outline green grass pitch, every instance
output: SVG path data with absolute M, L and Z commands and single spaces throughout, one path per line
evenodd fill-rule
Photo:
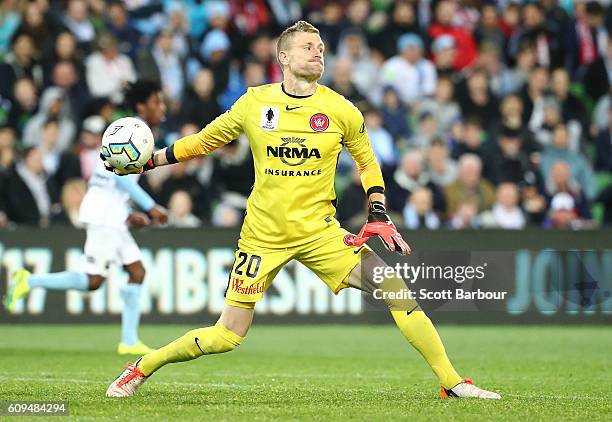
M 431 371 L 394 326 L 254 326 L 243 345 L 233 353 L 204 357 L 192 362 L 169 365 L 158 372 L 131 399 L 108 399 L 103 396 L 107 386 L 120 372 L 125 359 L 113 354 L 120 327 L 112 325 L 34 326 L 0 326 L 0 400 L 67 400 L 71 416 L 79 420 L 228 420 L 343 420 L 385 421 L 406 420 L 609 420 L 612 410 L 612 338 L 609 327 L 585 326 L 440 326 L 439 330 L 453 362 L 462 375 L 474 378 L 477 384 L 500 392 L 504 398 L 500 401 L 438 399 L 438 384 Z M 162 345 L 194 327 L 149 325 L 142 328 L 141 337 L 154 347 Z

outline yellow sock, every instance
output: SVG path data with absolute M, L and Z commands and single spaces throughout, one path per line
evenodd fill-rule
M 149 376 L 163 366 L 168 363 L 180 362 L 195 359 L 205 354 L 211 354 L 227 352 L 232 350 L 241 344 L 243 338 L 228 329 L 218 322 L 215 326 L 191 330 L 178 339 L 163 347 L 142 357 L 138 366 L 145 376 Z
M 402 333 L 415 349 L 417 349 L 425 359 L 439 379 L 441 385 L 446 388 L 452 388 L 463 380 L 455 370 L 448 358 L 441 340 L 437 332 L 430 319 L 420 310 L 416 310 L 408 314 L 403 310 L 401 311 L 391 311 L 393 317 L 397 325 Z

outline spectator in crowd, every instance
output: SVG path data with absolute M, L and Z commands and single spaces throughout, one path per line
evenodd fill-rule
M 190 194 L 182 190 L 177 190 L 171 194 L 168 204 L 168 224 L 170 227 L 189 228 L 195 228 L 201 226 L 201 220 L 192 213 L 192 208 L 193 206 Z
M 7 124 L 16 130 L 18 135 L 21 136 L 27 123 L 35 114 L 38 104 L 38 91 L 32 79 L 25 77 L 15 80 L 13 99 L 7 118 Z
M 564 192 L 559 192 L 552 197 L 548 216 L 544 224 L 544 228 L 565 229 L 579 229 L 589 225 L 588 219 L 583 220 L 579 207 L 574 197 L 568 193 Z
M 267 32 L 261 32 L 251 42 L 249 50 L 250 54 L 249 61 L 253 61 L 258 63 L 264 68 L 264 79 L 270 82 L 270 83 L 282 81 L 282 73 L 279 65 L 275 57 L 275 45 Z
M 567 122 L 572 121 L 577 122 L 580 126 L 580 134 L 586 134 L 589 128 L 589 122 L 586 108 L 579 98 L 570 92 L 570 80 L 569 73 L 563 68 L 558 68 L 553 71 L 551 75 L 551 85 L 552 91 L 557 100 L 560 104 L 563 120 Z
M 526 224 L 526 219 L 519 205 L 519 191 L 517 185 L 511 182 L 503 182 L 498 185 L 496 193 L 496 201 L 490 211 L 486 211 L 479 216 L 480 220 L 483 227 L 510 229 L 514 230 L 524 228 Z
M 50 24 L 45 17 L 41 6 L 39 2 L 28 2 L 24 14 L 24 18 L 16 32 L 31 35 L 36 50 L 41 51 L 49 49 L 50 39 L 49 35 L 52 35 L 55 29 Z
M 59 137 L 59 125 L 57 119 L 50 119 L 44 123 L 41 134 L 39 148 L 43 158 L 43 165 L 44 171 L 48 178 L 53 180 L 53 185 L 59 188 L 70 178 L 79 178 L 81 174 L 80 164 L 76 156 L 69 150 L 61 150 L 58 145 Z
M 513 2 L 506 2 L 505 5 L 501 5 L 502 9 L 503 8 L 500 20 L 498 22 L 500 28 L 504 34 L 507 42 L 510 39 L 518 32 L 520 24 L 520 6 Z M 508 50 L 508 47 L 505 48 Z
M 422 150 L 426 150 L 434 139 L 439 136 L 439 132 L 437 123 L 432 113 L 425 111 L 418 116 L 417 125 L 409 141 L 409 146 L 412 148 L 417 148 Z
M 272 17 L 267 6 L 266 1 L 262 0 L 245 0 L 241 1 L 234 1 L 230 2 L 231 13 L 230 18 L 234 27 L 238 30 L 238 40 L 243 41 L 252 37 L 256 34 L 263 28 L 267 27 L 271 22 Z M 245 51 L 239 51 L 242 53 Z
M 475 154 L 482 160 L 486 160 L 487 156 L 487 152 L 485 149 L 484 144 L 486 140 L 486 133 L 483 128 L 481 121 L 477 116 L 470 117 L 464 122 L 463 127 L 462 136 L 458 139 L 458 143 L 456 144 L 452 154 L 453 158 L 458 159 L 465 154 Z
M 351 175 L 349 183 L 342 192 L 338 203 L 336 217 L 342 225 L 350 227 L 359 227 L 367 216 L 367 207 L 365 195 L 358 170 L 355 167 L 351 173 Z
M 322 7 L 321 20 L 317 25 L 322 39 L 328 46 L 328 52 L 334 55 L 336 46 L 338 46 L 342 31 L 346 28 L 342 21 L 343 15 L 343 9 L 339 2 L 333 1 L 325 2 L 325 3 Z
M 457 103 L 453 100 L 454 94 L 454 86 L 452 80 L 448 77 L 439 77 L 433 98 L 426 98 L 419 106 L 420 113 L 427 112 L 432 114 L 436 122 L 439 133 L 446 136 L 450 135 L 451 127 L 453 123 L 461 116 L 461 111 Z
M 222 202 L 216 206 L 213 212 L 212 217 L 212 224 L 214 227 L 229 228 L 238 227 L 241 223 L 242 219 L 240 211 L 237 208 L 230 205 Z
M 69 0 L 63 20 L 64 25 L 74 34 L 78 43 L 87 51 L 93 42 L 96 36 L 95 29 L 90 19 L 87 2 L 83 0 Z
M 179 111 L 185 83 L 184 64 L 179 52 L 174 49 L 172 33 L 169 29 L 163 29 L 156 37 L 155 44 L 152 50 L 152 54 L 160 75 L 160 79 L 163 93 L 169 104 L 169 110 L 171 114 L 179 113 Z
M 475 41 L 471 33 L 461 26 L 455 26 L 453 22 L 456 16 L 457 8 L 457 3 L 452 0 L 443 0 L 438 2 L 435 11 L 435 22 L 430 25 L 428 29 L 428 33 L 431 38 L 435 40 L 438 36 L 447 35 L 452 36 L 455 42 L 456 51 L 454 65 L 455 70 L 461 70 L 473 64 L 476 60 L 478 55 Z
M 589 66 L 598 60 L 602 51 L 607 50 L 603 40 L 607 35 L 604 26 L 605 10 L 599 1 L 589 1 L 587 2 L 576 2 L 576 17 L 575 24 L 569 28 L 569 32 L 566 36 L 567 47 L 566 48 L 566 65 L 568 70 L 574 75 L 581 79 L 587 71 Z
M 221 207 L 225 210 L 230 207 L 237 211 L 241 222 L 246 207 L 246 202 L 254 182 L 254 165 L 248 141 L 243 134 L 238 139 L 225 146 L 217 152 L 213 159 L 213 173 L 211 177 L 211 185 L 216 191 L 213 195 L 220 200 Z
M 454 182 L 457 176 L 457 165 L 455 161 L 449 157 L 449 151 L 446 143 L 441 138 L 435 138 L 432 142 L 428 151 L 428 158 L 427 156 L 428 165 L 427 169 L 431 177 L 432 182 L 443 188 Z
M 209 192 L 199 182 L 195 174 L 195 169 L 192 163 L 183 162 L 170 167 L 169 177 L 162 183 L 160 192 L 157 196 L 159 199 L 159 203 L 168 208 L 172 194 L 178 191 L 183 191 L 187 193 L 193 201 L 189 213 L 193 207 L 194 213 L 199 216 L 209 216 L 210 200 Z
M 451 35 L 445 34 L 437 37 L 433 42 L 431 47 L 433 55 L 433 61 L 438 77 L 452 77 L 456 75 L 454 67 L 455 59 L 457 52 L 454 38 Z
M 549 174 L 552 170 L 553 164 L 558 161 L 562 161 L 568 164 L 571 173 L 576 181 L 582 188 L 588 200 L 593 200 L 597 194 L 597 183 L 591 166 L 583 155 L 569 151 L 569 134 L 566 126 L 561 123 L 554 128 L 552 144 L 544 150 L 541 157 L 540 168 L 542 174 Z
M 505 36 L 498 24 L 498 12 L 495 4 L 490 3 L 488 4 L 484 4 L 481 9 L 481 19 L 474 33 L 476 40 L 479 45 L 485 42 L 504 48 L 506 40 Z
M 607 94 L 600 97 L 596 104 L 592 114 L 593 123 L 590 129 L 590 135 L 595 136 L 599 133 L 599 131 L 607 129 L 609 125 L 609 111 L 611 107 L 612 101 L 612 83 L 606 88 Z M 611 67 L 611 78 L 612 76 L 612 65 Z
M 546 92 L 548 85 L 549 72 L 543 67 L 535 67 L 530 74 L 527 85 L 523 90 L 521 97 L 523 104 L 523 122 L 525 122 L 530 130 L 534 131 L 541 126 L 544 116 L 544 107 Z
M 69 224 L 74 227 L 82 228 L 83 226 L 79 218 L 81 203 L 87 191 L 87 183 L 81 179 L 75 178 L 74 179 L 70 179 L 64 184 L 60 194 L 61 212 L 53 217 L 53 223 L 65 224 Z
M 521 47 L 527 44 L 534 46 L 536 54 L 536 63 L 540 66 L 550 68 L 562 66 L 564 60 L 562 46 L 562 38 L 563 34 L 556 34 L 549 31 L 545 26 L 544 13 L 539 3 L 526 3 L 522 8 L 522 23 L 519 29 L 513 36 L 510 41 L 509 47 L 510 55 L 515 55 Z
M 541 226 L 543 223 L 546 216 L 547 208 L 547 202 L 545 197 L 540 190 L 534 180 L 527 180 L 521 184 L 521 206 L 527 219 L 529 224 L 535 226 Z
M 10 221 L 30 225 L 47 226 L 52 216 L 53 208 L 56 198 L 56 187 L 49 182 L 44 171 L 43 157 L 39 148 L 35 147 L 25 148 L 21 159 L 13 169 L 4 186 L 4 201 L 6 205 L 6 213 Z
M 396 91 L 391 87 L 384 87 L 383 100 L 380 108 L 382 115 L 383 123 L 383 127 L 388 130 L 395 140 L 396 144 L 400 147 L 408 143 L 411 135 L 410 127 L 408 122 L 409 116 L 408 111 L 404 104 L 401 101 Z
M 468 117 L 477 117 L 487 128 L 492 125 L 495 120 L 498 119 L 498 113 L 499 107 L 497 99 L 493 96 L 489 86 L 489 80 L 486 71 L 480 68 L 474 70 L 468 77 L 466 85 L 463 89 L 458 90 L 457 97 L 457 101 L 460 106 L 462 115 Z
M 350 29 L 355 28 L 361 28 L 365 27 L 371 10 L 371 2 L 368 0 L 352 0 L 346 8 L 346 12 L 345 23 L 346 27 Z
M 17 140 L 16 133 L 14 129 L 8 126 L 0 127 L 0 186 L 1 186 L 11 170 L 16 160 L 16 151 L 15 147 Z M 2 190 L 0 187 L 0 198 Z
M 433 199 L 431 191 L 426 188 L 417 188 L 412 194 L 403 210 L 404 224 L 406 228 L 411 229 L 425 228 L 433 230 L 440 228 L 440 221 L 438 216 L 433 209 Z
M 215 29 L 207 33 L 200 47 L 200 54 L 204 65 L 210 68 L 213 73 L 215 82 L 215 95 L 219 94 L 225 90 L 229 81 L 230 60 L 229 59 L 230 39 L 226 33 L 218 29 Z
M 414 150 L 404 155 L 388 186 L 389 195 L 388 204 L 390 210 L 399 213 L 403 212 L 406 203 L 412 193 L 418 188 L 425 187 L 431 191 L 433 196 L 433 209 L 440 213 L 446 212 L 446 203 L 443 191 L 435 184 L 431 180 L 428 172 L 423 169 L 423 156 L 420 151 Z
M 348 58 L 340 58 L 335 61 L 333 68 L 332 79 L 329 85 L 335 91 L 342 95 L 360 109 L 366 108 L 366 97 L 358 90 L 356 85 L 352 81 L 352 73 L 354 64 L 352 64 Z
M 500 47 L 489 42 L 484 42 L 479 45 L 479 56 L 473 68 L 485 70 L 489 84 L 489 88 L 492 94 L 498 99 L 503 96 L 502 90 L 503 78 L 507 67 L 501 58 L 502 53 Z
M 596 101 L 609 92 L 610 86 L 612 83 L 612 37 L 608 33 L 607 49 L 599 58 L 588 66 L 582 82 L 586 93 L 589 97 Z
M 547 219 L 543 222 L 545 227 L 561 228 L 566 227 L 573 221 L 576 221 L 572 224 L 580 224 L 577 219 L 590 220 L 591 216 L 589 202 L 582 189 L 582 187 L 573 175 L 570 165 L 566 161 L 559 160 L 552 163 L 546 184 L 546 189 L 550 212 Z M 571 216 L 561 213 L 555 213 L 560 210 L 571 211 Z M 566 199 L 556 199 L 561 203 L 558 205 L 554 203 L 555 199 L 560 197 Z M 556 217 L 563 220 L 559 222 Z M 567 197 L 571 198 L 571 201 L 567 199 Z
M 517 184 L 523 181 L 528 174 L 536 180 L 540 179 L 537 169 L 534 169 L 527 154 L 523 148 L 520 130 L 504 126 L 497 141 L 488 156 L 488 165 L 485 166 L 485 176 L 492 182 L 497 185 L 503 182 L 512 182 Z
M 596 151 L 595 170 L 599 171 L 612 173 L 612 123 L 612 107 L 608 107 L 608 127 L 599 131 L 596 141 Z
M 11 44 L 11 40 L 21 21 L 22 17 L 15 3 L 5 1 L 0 4 L 0 58 L 10 49 Z
M 76 132 L 76 128 L 72 118 L 72 111 L 63 89 L 56 87 L 49 87 L 42 94 L 38 112 L 29 120 L 24 129 L 23 138 L 23 142 L 25 146 L 34 146 L 39 145 L 43 128 L 46 122 L 53 120 L 57 120 L 59 133 L 58 132 L 57 149 L 63 151 L 67 150 L 72 144 Z
M 80 137 L 80 143 L 77 148 L 82 178 L 87 181 L 91 176 L 95 168 L 98 164 L 99 160 L 100 149 L 102 141 L 102 135 L 107 125 L 104 119 L 98 115 L 94 115 L 88 117 L 84 120 Z
M 534 47 L 528 44 L 520 48 L 517 54 L 516 61 L 516 66 L 504 69 L 497 82 L 494 88 L 496 95 L 503 97 L 507 95 L 520 93 L 524 88 L 528 80 L 528 78 L 536 64 L 536 57 Z
M 604 207 L 603 224 L 608 227 L 612 225 L 612 184 L 610 184 L 602 190 L 599 194 L 596 202 L 600 203 Z M 1 215 L 0 217 L 0 227 L 1 225 Z
M 214 85 L 214 76 L 211 70 L 206 68 L 201 68 L 192 80 L 191 87 L 187 92 L 183 102 L 182 113 L 182 120 L 188 122 L 196 122 L 201 128 L 205 126 L 221 114 L 221 109 L 216 99 L 213 95 Z
M 9 222 L 7 214 L 7 198 L 5 192 L 5 188 L 9 183 L 9 179 L 14 177 L 13 171 L 17 157 L 15 146 L 17 140 L 15 132 L 13 128 L 5 126 L 0 128 L 0 228 L 5 227 Z
M 74 64 L 70 61 L 59 61 L 54 66 L 52 70 L 52 78 L 51 82 L 53 86 L 61 88 L 66 94 L 66 101 L 69 103 L 72 114 L 71 118 L 76 121 L 82 111 L 85 107 L 89 100 L 89 94 L 84 81 L 80 80 Z
M 124 54 L 135 60 L 136 52 L 140 45 L 141 35 L 140 31 L 130 22 L 127 11 L 119 1 L 112 1 L 108 7 L 106 26 L 109 32 L 115 36 L 119 43 L 119 50 L 121 54 Z
M 268 2 L 270 8 L 274 15 L 274 19 L 280 27 L 285 27 L 289 26 L 300 19 L 302 15 L 302 6 L 300 1 L 296 0 L 289 0 L 277 1 L 273 0 Z
M 11 51 L 5 55 L 0 64 L 0 96 L 6 97 L 10 97 L 16 79 L 26 77 L 32 79 L 38 87 L 42 86 L 43 78 L 43 69 L 37 58 L 37 54 L 32 37 L 24 33 L 16 36 L 13 42 Z
M 433 94 L 436 83 L 436 72 L 435 68 L 431 62 L 423 57 L 423 52 L 424 46 L 421 37 L 416 34 L 410 33 L 401 36 L 398 41 L 398 48 L 399 54 L 387 60 L 384 64 L 381 71 L 381 84 L 392 86 L 399 94 L 403 102 L 410 105 L 416 104 L 425 97 Z
M 481 212 L 491 207 L 494 201 L 495 197 L 494 189 L 490 182 L 482 178 L 482 161 L 476 154 L 465 154 L 458 160 L 458 177 L 456 181 L 445 188 L 447 204 L 448 215 L 453 216 L 467 199 L 470 199 L 470 203 L 476 200 L 476 211 Z
M 185 7 L 184 3 L 175 1 L 167 3 L 167 18 L 165 22 L 165 30 L 169 32 L 172 38 L 173 50 L 179 53 L 182 60 L 185 60 L 188 56 L 190 52 L 190 37 L 189 33 L 190 29 L 190 24 L 186 15 L 187 12 L 194 9 L 202 9 L 202 5 L 193 3 L 190 3 L 194 6 L 190 9 Z
M 463 199 L 458 204 L 455 212 L 451 214 L 449 225 L 451 229 L 459 230 L 464 229 L 476 229 L 480 227 L 479 210 L 479 199 L 471 196 Z
M 373 85 L 378 84 L 378 79 L 380 70 L 379 67 L 371 57 L 366 38 L 361 30 L 352 30 L 346 32 L 339 43 L 337 56 L 339 60 L 345 59 L 351 65 L 350 72 L 350 79 L 358 91 L 364 95 L 368 95 Z M 368 100 L 372 101 L 371 96 Z
M 383 174 L 391 168 L 395 167 L 397 158 L 397 150 L 392 136 L 382 125 L 383 122 L 381 112 L 377 109 L 371 108 L 364 112 L 364 118 L 371 144 L 375 155 L 382 168 Z
M 45 76 L 45 83 L 49 84 L 53 74 L 53 69 L 57 63 L 67 61 L 72 63 L 77 73 L 78 80 L 83 81 L 85 80 L 85 67 L 83 63 L 84 59 L 82 55 L 81 50 L 77 49 L 77 42 L 75 36 L 70 32 L 65 30 L 58 33 L 54 40 L 52 51 L 46 55 L 44 62 Z
M 565 123 L 561 111 L 561 106 L 555 97 L 546 97 L 543 102 L 543 119 L 538 127 L 533 127 L 532 129 L 534 136 L 540 147 L 550 146 L 552 143 L 554 129 L 559 124 Z M 573 152 L 578 152 L 580 148 L 580 137 L 582 132 L 579 122 L 572 120 L 566 124 L 568 130 L 569 144 L 569 149 Z
M 263 85 L 265 82 L 265 71 L 262 65 L 257 62 L 246 62 L 241 74 L 240 69 L 235 65 L 230 72 L 230 78 L 226 89 L 219 97 L 219 103 L 223 111 L 227 110 L 247 91 L 248 87 Z
M 85 62 L 87 86 L 92 96 L 96 97 L 109 96 L 113 102 L 119 104 L 123 99 L 122 91 L 127 85 L 127 84 L 136 80 L 136 73 L 132 63 L 128 56 L 119 53 L 117 41 L 115 37 L 109 33 L 104 33 L 99 36 L 97 43 L 99 51 L 97 51 L 88 56 Z

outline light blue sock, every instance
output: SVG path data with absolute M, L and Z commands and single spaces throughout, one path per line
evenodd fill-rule
M 41 287 L 52 290 L 67 290 L 71 289 L 83 291 L 88 290 L 88 278 L 85 273 L 64 271 L 66 272 L 30 275 L 28 279 L 28 283 L 31 288 L 37 287 Z
M 140 318 L 140 298 L 141 284 L 129 283 L 122 289 L 121 295 L 123 299 L 124 305 L 122 313 L 122 342 L 128 345 L 135 345 L 138 341 L 138 336 L 137 332 Z

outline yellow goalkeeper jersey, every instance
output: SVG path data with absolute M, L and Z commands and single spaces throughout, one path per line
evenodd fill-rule
M 323 230 L 339 223 L 334 219 L 336 194 L 334 188 L 334 180 L 338 157 L 344 145 L 357 164 L 365 192 L 374 187 L 384 187 L 381 171 L 372 150 L 362 114 L 354 105 L 330 88 L 318 84 L 314 95 L 299 97 L 287 94 L 279 82 L 249 89 L 231 108 L 196 134 L 179 139 L 172 148 L 176 160 L 183 161 L 207 154 L 237 138 L 243 132 L 248 139 L 254 160 L 255 182 L 248 200 L 245 219 L 240 236 L 254 244 L 270 248 L 285 248 L 309 242 L 323 235 Z M 365 204 L 353 204 L 360 208 Z

